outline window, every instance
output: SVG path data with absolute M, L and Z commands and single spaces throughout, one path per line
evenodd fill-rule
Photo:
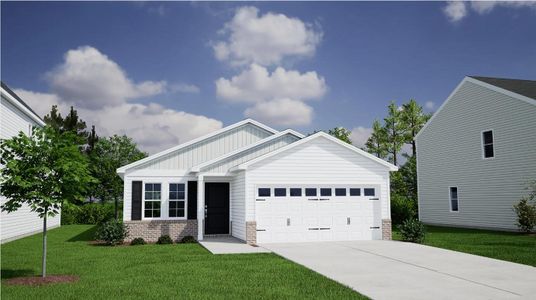
M 331 188 L 321 188 L 320 191 L 320 195 L 323 196 L 330 196 L 332 195 L 332 191 Z
M 181 218 L 185 216 L 185 184 L 181 183 L 179 184 L 175 183 L 171 183 L 169 186 L 169 218 Z
M 346 196 L 346 189 L 344 188 L 336 188 L 335 191 L 335 196 Z
M 451 211 L 453 211 L 455 212 L 459 210 L 458 203 L 458 194 L 457 187 L 450 187 L 450 205 Z
M 360 196 L 361 194 L 361 189 L 359 188 L 350 188 L 350 192 L 349 190 L 350 196 Z
M 274 188 L 274 196 L 279 197 L 285 197 L 286 195 L 286 188 Z
M 290 188 L 290 196 L 293 197 L 298 197 L 302 196 L 302 189 L 300 188 Z
M 271 193 L 270 192 L 270 188 L 259 188 L 258 191 L 258 196 L 263 197 L 270 197 Z
M 364 195 L 367 196 L 375 196 L 375 189 L 373 188 L 364 188 Z
M 161 183 L 145 183 L 145 192 L 144 213 L 144 217 L 149 218 L 159 218 L 161 214 L 160 215 L 161 209 Z
M 482 136 L 483 154 L 484 158 L 493 158 L 494 156 L 493 134 L 493 130 L 490 130 L 482 132 Z
M 317 196 L 317 189 L 315 188 L 306 188 L 305 191 L 306 196 Z

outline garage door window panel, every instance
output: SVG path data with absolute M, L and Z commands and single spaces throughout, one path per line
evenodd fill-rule
M 290 188 L 290 196 L 293 197 L 301 197 L 302 195 L 302 189 L 300 188 Z
M 350 188 L 349 194 L 351 195 L 349 196 L 361 196 L 361 189 L 359 188 Z
M 316 197 L 317 195 L 317 189 L 315 188 L 306 188 L 305 191 L 306 196 L 311 197 Z
M 277 197 L 286 197 L 286 188 L 274 188 L 274 196 Z
M 325 197 L 328 196 L 326 197 L 332 196 L 332 189 L 330 188 L 321 188 L 320 191 L 320 195 Z
M 375 196 L 375 189 L 373 188 L 364 188 L 364 196 Z
M 346 196 L 346 188 L 336 188 L 335 191 L 335 196 Z
M 261 197 L 270 197 L 271 195 L 271 193 L 270 188 L 259 188 L 258 191 L 258 196 Z

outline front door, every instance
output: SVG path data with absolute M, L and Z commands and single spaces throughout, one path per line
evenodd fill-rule
M 229 183 L 205 183 L 205 206 L 206 210 L 205 227 L 205 234 L 229 234 Z

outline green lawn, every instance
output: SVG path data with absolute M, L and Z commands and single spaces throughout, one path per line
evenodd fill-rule
M 445 227 L 427 226 L 427 234 L 424 244 L 431 246 L 469 253 L 523 264 L 536 266 L 536 236 L 517 233 L 500 232 L 494 231 Z M 400 236 L 396 229 L 392 238 L 399 240 Z
M 48 274 L 69 274 L 81 276 L 78 283 L 65 283 L 36 287 L 5 285 L 4 280 L 12 277 L 36 275 L 40 274 L 41 247 L 41 234 L 36 235 L 2 245 L 1 254 L 2 299 L 62 299 L 159 298 L 165 299 L 176 298 L 224 298 L 228 299 L 247 298 L 283 299 L 308 298 L 366 299 L 367 298 L 346 287 L 316 273 L 273 254 L 213 255 L 197 244 L 127 246 L 113 247 L 88 245 L 88 241 L 92 238 L 95 228 L 87 225 L 70 225 L 49 231 Z

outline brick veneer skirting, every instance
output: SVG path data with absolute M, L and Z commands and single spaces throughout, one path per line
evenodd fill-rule
M 197 240 L 197 220 L 153 220 L 149 221 L 126 221 L 124 222 L 129 231 L 128 237 L 124 241 L 129 242 L 133 239 L 139 237 L 143 238 L 147 242 L 156 242 L 161 235 L 169 235 L 174 241 L 178 241 L 186 236 L 192 236 Z
M 256 221 L 250 221 L 246 222 L 246 243 L 249 244 L 256 244 Z
M 392 224 L 391 219 L 382 219 L 382 239 L 385 240 L 391 240 L 392 238 Z

